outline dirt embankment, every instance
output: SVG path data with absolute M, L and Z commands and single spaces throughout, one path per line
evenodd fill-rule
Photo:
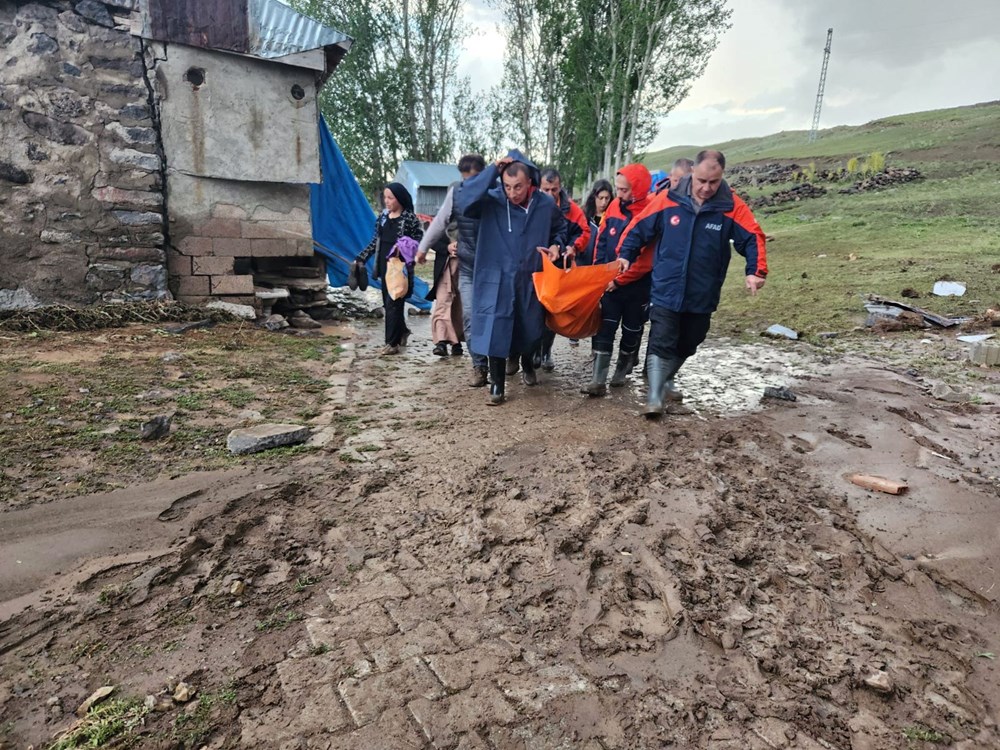
M 124 696 L 155 696 L 139 732 L 141 747 L 422 748 L 891 748 L 1000 746 L 996 571 L 999 567 L 996 405 L 956 406 L 932 400 L 921 381 L 858 356 L 825 365 L 804 354 L 785 368 L 783 352 L 718 345 L 705 348 L 682 379 L 696 412 L 655 424 L 638 419 L 634 387 L 597 401 L 576 394 L 587 354 L 558 343 L 558 370 L 534 389 L 510 385 L 510 402 L 498 410 L 484 407 L 485 393 L 464 387 L 467 359 L 434 360 L 423 341 L 399 358 L 374 358 L 378 331 L 365 329 L 336 443 L 290 466 L 236 479 L 203 476 L 197 491 L 159 483 L 145 522 L 166 528 L 150 559 L 122 556 L 91 564 L 82 580 L 50 581 L 50 598 L 0 625 L 0 744 L 39 746 L 75 721 L 71 711 L 98 686 L 114 683 Z M 708 407 L 747 402 L 761 383 L 787 385 L 790 371 L 800 400 L 752 413 L 716 415 Z M 852 470 L 908 480 L 910 493 L 899 497 L 869 494 L 845 481 Z M 200 693 L 181 705 L 164 691 L 182 679 Z

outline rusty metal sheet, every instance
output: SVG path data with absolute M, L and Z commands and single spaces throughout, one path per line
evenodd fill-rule
M 251 52 L 247 0 L 143 0 L 143 37 L 160 41 L 173 42 L 197 47 L 245 53 Z

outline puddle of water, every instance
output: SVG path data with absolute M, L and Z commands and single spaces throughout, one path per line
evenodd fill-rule
M 684 393 L 684 404 L 698 414 L 733 415 L 754 411 L 760 408 L 764 390 L 768 386 L 791 387 L 802 377 L 817 374 L 817 363 L 807 354 L 765 344 L 744 344 L 718 339 L 705 343 L 694 357 L 690 358 L 676 378 L 677 387 Z M 556 369 L 553 373 L 540 373 L 539 391 L 549 390 L 552 399 L 572 398 L 589 378 L 591 350 L 589 339 L 580 341 L 578 346 L 572 347 L 567 339 L 558 335 L 553 350 Z M 401 356 L 392 360 L 404 381 L 408 373 L 421 380 L 429 366 L 457 365 L 455 378 L 465 378 L 469 362 L 468 356 L 440 358 L 431 354 L 430 316 L 407 315 L 406 321 L 412 332 L 410 344 Z M 638 410 L 645 401 L 646 383 L 640 375 L 641 366 L 630 379 L 627 388 L 610 390 L 610 397 L 622 401 L 626 408 Z M 383 321 L 371 321 L 374 329 L 381 331 Z M 380 345 L 379 333 L 373 332 L 373 343 Z M 520 387 L 515 376 L 509 383 L 509 387 Z M 645 357 L 645 339 L 639 360 Z

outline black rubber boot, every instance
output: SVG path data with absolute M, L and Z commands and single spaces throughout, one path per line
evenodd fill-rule
M 528 386 L 534 386 L 538 384 L 538 379 L 536 370 L 534 364 L 534 354 L 526 354 L 521 356 L 522 382 Z
M 488 361 L 489 363 L 489 371 L 491 383 L 490 388 L 489 405 L 499 405 L 503 403 L 505 399 L 504 393 L 507 361 L 502 357 L 494 357 L 490 356 Z
M 581 389 L 581 391 L 592 397 L 601 397 L 607 394 L 607 389 L 606 382 L 610 366 L 611 352 L 594 351 L 592 378 L 590 382 Z
M 635 361 L 633 354 L 624 354 L 620 352 L 617 361 L 615 370 L 610 381 L 610 385 L 615 388 L 625 386 L 627 375 L 631 373 Z

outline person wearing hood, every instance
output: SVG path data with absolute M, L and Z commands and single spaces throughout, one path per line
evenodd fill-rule
M 454 207 L 461 214 L 479 221 L 472 295 L 473 311 L 469 345 L 471 350 L 487 356 L 491 384 L 489 404 L 498 405 L 505 401 L 506 357 L 520 356 L 524 383 L 530 386 L 538 383 L 531 356 L 545 332 L 544 311 L 535 294 L 532 274 L 542 269 L 540 253 L 545 253 L 554 262 L 558 261 L 566 243 L 566 219 L 552 198 L 539 190 L 538 169 L 518 151 L 513 150 L 477 175 L 462 182 L 455 191 Z
M 672 380 L 687 358 L 694 354 L 707 335 L 712 314 L 718 306 L 722 287 L 731 258 L 731 244 L 745 259 L 745 289 L 754 296 L 764 286 L 767 272 L 765 236 L 747 204 L 734 194 L 724 179 L 725 157 L 720 151 L 704 150 L 697 155 L 692 173 L 681 179 L 677 187 L 655 196 L 643 212 L 629 227 L 620 249 L 620 256 L 635 261 L 644 246 L 653 245 L 649 318 L 651 322 L 646 362 L 648 391 L 644 414 L 653 419 L 664 412 L 664 398 L 674 392 Z
M 579 205 L 573 201 L 561 184 L 561 175 L 555 168 L 549 168 L 542 171 L 540 189 L 554 199 L 567 221 L 567 243 L 573 247 L 576 260 L 583 258 L 591 239 L 591 227 L 586 215 Z M 555 368 L 551 352 L 556 334 L 547 328 L 542 339 L 536 362 L 545 372 L 550 372 Z M 507 373 L 511 373 L 512 368 L 509 362 Z M 512 370 L 516 372 L 516 367 Z
M 591 341 L 594 354 L 591 381 L 580 390 L 591 396 L 598 397 L 606 394 L 606 382 L 612 356 L 615 337 L 620 326 L 622 330 L 617 363 L 611 382 L 612 387 L 622 386 L 637 361 L 649 303 L 651 252 L 642 252 L 628 269 L 613 280 L 601 300 L 601 328 Z M 630 164 L 623 167 L 615 176 L 616 197 L 610 203 L 604 215 L 595 246 L 593 264 L 602 264 L 617 260 L 619 246 L 631 221 L 645 209 L 649 200 L 651 177 L 649 170 L 643 164 Z
M 374 271 L 374 278 L 381 281 L 385 323 L 385 345 L 379 353 L 383 355 L 399 354 L 399 348 L 406 345 L 410 334 L 405 322 L 405 302 L 413 293 L 413 258 L 407 262 L 408 290 L 404 297 L 394 301 L 389 295 L 384 280 L 389 255 L 400 238 L 407 237 L 419 242 L 423 235 L 421 223 L 414 213 L 412 197 L 404 185 L 397 182 L 387 184 L 382 195 L 384 209 L 376 219 L 374 235 L 368 246 L 358 256 L 356 261 L 364 265 L 372 255 L 377 253 Z

